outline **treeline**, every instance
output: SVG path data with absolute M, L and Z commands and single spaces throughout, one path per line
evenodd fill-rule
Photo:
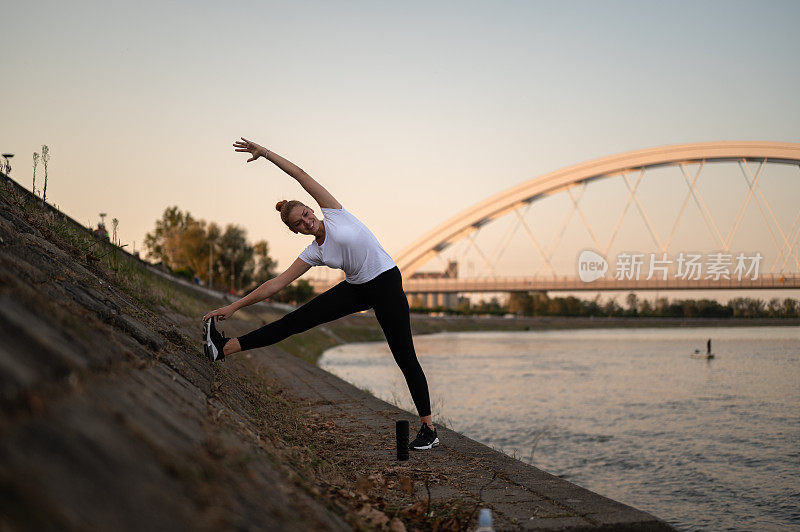
M 188 212 L 183 212 L 176 206 L 166 208 L 160 220 L 156 221 L 154 230 L 146 234 L 144 242 L 148 260 L 161 263 L 174 273 L 200 284 L 235 293 L 247 293 L 274 276 L 277 264 L 269 254 L 268 243 L 264 240 L 249 244 L 245 228 L 229 223 L 224 229 L 215 223 L 195 218 Z M 313 297 L 313 289 L 307 281 L 300 280 L 275 295 L 271 300 L 287 302 L 302 302 Z
M 474 305 L 465 298 L 454 308 L 427 308 L 415 306 L 412 310 L 418 312 L 439 312 L 465 315 L 484 314 L 497 315 L 512 314 L 529 316 L 643 317 L 696 318 L 800 318 L 800 301 L 789 298 L 774 298 L 767 301 L 755 298 L 734 298 L 724 304 L 708 299 L 680 299 L 671 301 L 666 298 L 658 298 L 654 303 L 647 299 L 640 299 L 634 292 L 627 295 L 624 308 L 613 297 L 601 302 L 600 296 L 587 300 L 572 296 L 551 298 L 544 292 L 514 292 L 509 294 L 507 303 L 503 304 L 497 297 Z

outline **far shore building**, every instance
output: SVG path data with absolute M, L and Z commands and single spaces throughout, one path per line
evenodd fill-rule
M 416 293 L 407 295 L 410 307 L 421 307 L 434 308 L 438 307 L 451 308 L 455 308 L 459 302 L 458 293 Z M 417 272 L 412 275 L 410 279 L 449 279 L 458 277 L 458 265 L 457 261 L 448 261 L 447 268 L 441 272 Z

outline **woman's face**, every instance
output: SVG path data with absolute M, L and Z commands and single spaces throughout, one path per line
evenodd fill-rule
M 314 211 L 305 205 L 298 205 L 292 209 L 288 216 L 290 226 L 294 232 L 305 234 L 314 234 L 319 227 L 320 222 L 313 214 Z

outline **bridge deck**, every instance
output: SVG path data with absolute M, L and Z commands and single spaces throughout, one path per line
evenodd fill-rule
M 405 279 L 403 283 L 407 294 L 432 293 L 542 291 L 636 291 L 655 290 L 659 291 L 676 290 L 727 290 L 800 289 L 800 275 L 786 274 L 788 275 L 763 275 L 754 280 L 748 279 L 709 279 L 687 280 L 678 279 L 658 280 L 631 280 L 599 279 L 593 282 L 584 282 L 576 277 L 527 277 L 475 278 Z M 339 281 L 315 281 L 311 282 L 317 292 L 324 291 Z

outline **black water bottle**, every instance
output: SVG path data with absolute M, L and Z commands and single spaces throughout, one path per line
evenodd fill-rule
M 397 420 L 396 425 L 397 460 L 402 461 L 409 459 L 409 422 L 406 420 Z

